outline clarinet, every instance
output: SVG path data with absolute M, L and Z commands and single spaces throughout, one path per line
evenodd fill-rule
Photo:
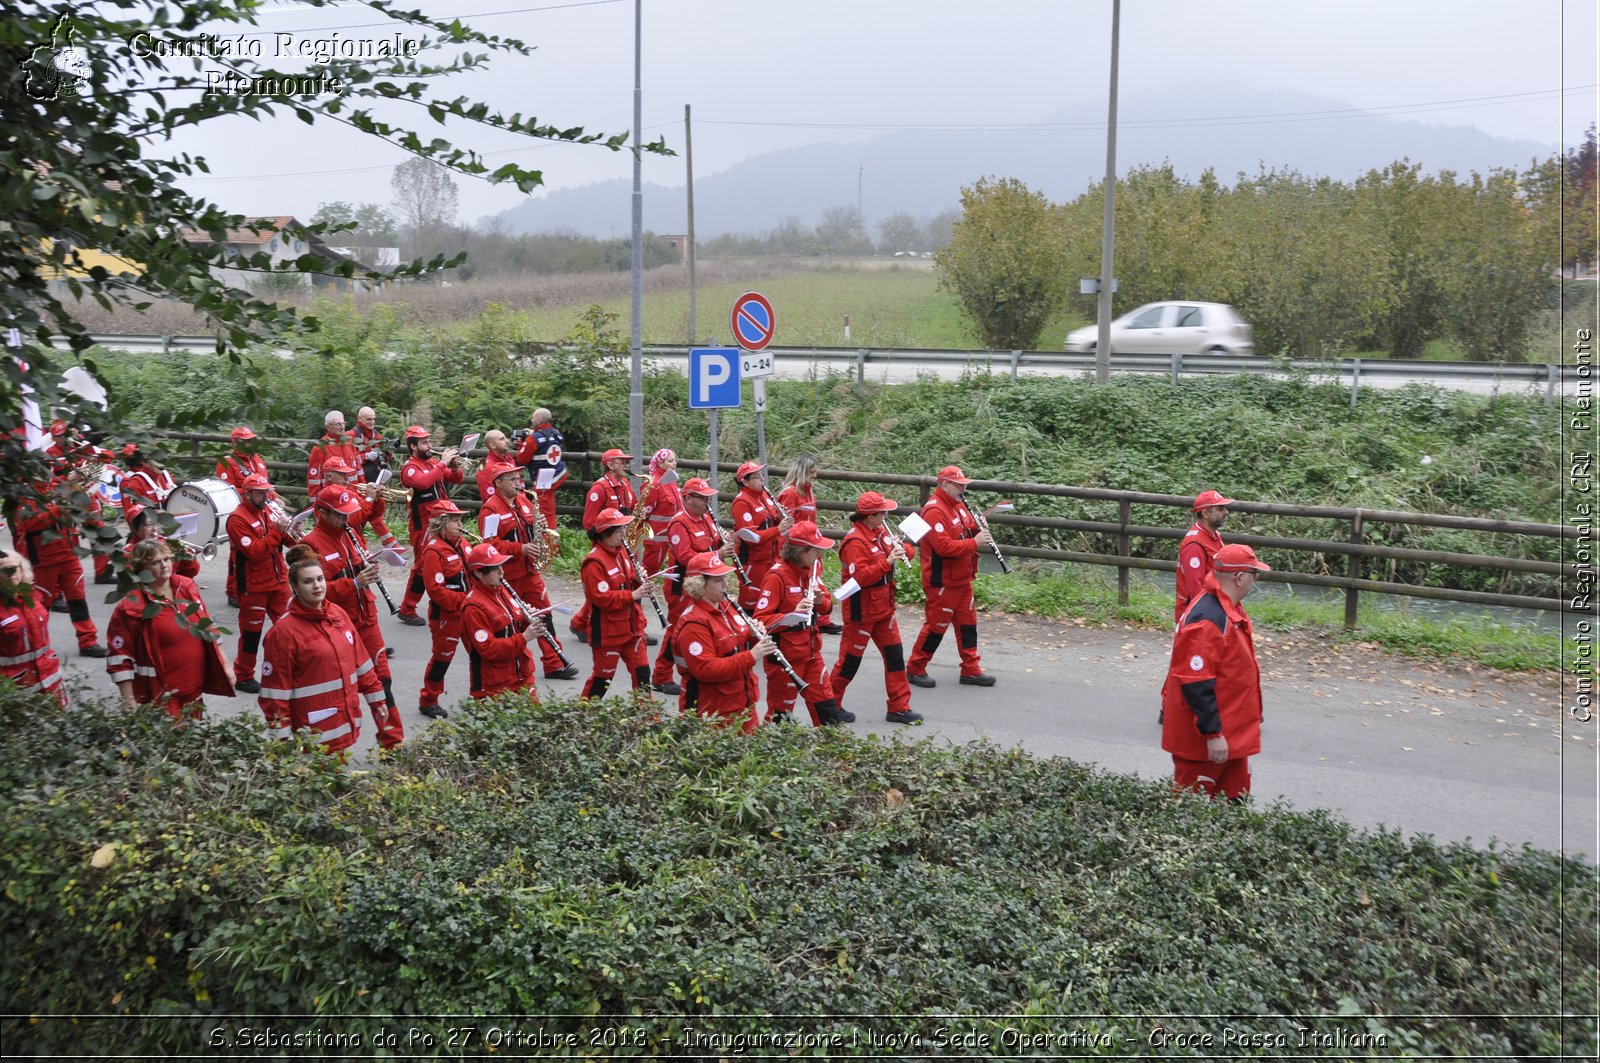
M 1002 573 L 1008 574 L 1012 571 L 1010 567 L 993 538 L 986 518 L 981 510 L 970 510 L 980 531 L 991 534 L 990 546 L 1000 566 Z
M 347 525 L 345 529 L 346 534 L 363 568 L 369 567 L 373 563 L 365 551 L 360 537 L 354 530 Z M 385 601 L 392 615 L 398 613 L 398 609 L 391 597 L 384 582 L 380 577 L 376 582 L 377 588 Z
M 552 649 L 561 661 L 564 667 L 572 667 L 573 663 L 566 655 L 561 644 L 552 631 L 551 626 L 546 624 L 543 617 L 535 616 L 532 609 L 518 594 L 508 580 L 502 578 L 502 585 L 515 606 L 521 610 L 530 625 L 536 625 L 540 633 L 538 638 Z
M 796 688 L 797 692 L 802 692 L 809 687 L 783 655 L 777 644 L 776 638 L 771 640 L 775 646 L 771 657 L 787 675 Z M 759 638 L 771 638 L 765 627 L 742 609 L 735 598 L 725 599 L 750 629 Z
M 818 569 L 820 562 L 814 564 L 810 573 L 806 591 L 799 604 L 797 611 L 804 615 L 803 627 L 809 629 L 814 625 L 815 593 L 818 581 Z
M 633 548 L 624 541 L 623 545 L 638 575 L 646 589 L 646 596 L 664 629 L 668 626 L 668 620 L 657 597 L 653 583 L 653 577 L 649 578 L 645 577 L 643 566 Z

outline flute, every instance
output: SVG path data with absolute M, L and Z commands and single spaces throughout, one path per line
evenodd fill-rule
M 360 537 L 354 529 L 346 526 L 345 532 L 363 568 L 369 567 L 374 563 L 365 551 Z M 398 608 L 393 601 L 381 576 L 376 582 L 377 588 L 385 601 L 392 615 L 398 614 Z
M 550 647 L 561 661 L 564 667 L 572 667 L 573 663 L 564 652 L 564 648 L 553 632 L 553 625 L 546 622 L 546 616 L 536 616 L 533 609 L 519 596 L 510 582 L 502 577 L 502 585 L 513 602 L 522 612 L 531 625 L 537 625 L 542 633 L 536 637 Z
M 803 692 L 809 685 L 799 675 L 783 655 L 777 644 L 777 640 L 768 633 L 767 629 L 740 607 L 736 599 L 730 597 L 725 599 L 750 629 L 759 638 L 765 638 L 772 641 L 774 648 L 771 657 L 787 675 L 796 688 L 797 692 Z

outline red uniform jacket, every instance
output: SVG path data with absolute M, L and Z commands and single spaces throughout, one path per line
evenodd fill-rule
M 920 512 L 931 528 L 919 543 L 924 588 L 941 587 L 966 587 L 972 584 L 978 568 L 977 523 L 965 503 L 952 500 L 941 491 L 936 490 Z
M 420 553 L 424 586 L 430 600 L 429 621 L 441 621 L 447 624 L 458 623 L 465 605 L 469 578 L 466 567 L 466 552 L 468 544 L 464 536 L 452 543 L 440 537 L 429 540 Z
M 462 642 L 468 650 L 470 666 L 470 692 L 472 697 L 483 698 L 507 691 L 521 690 L 534 686 L 534 662 L 530 647 L 521 634 L 528 626 L 528 620 L 521 610 L 514 607 L 503 588 L 490 589 L 475 579 L 467 597 L 462 623 Z
M 637 497 L 634 489 L 625 476 L 619 481 L 607 475 L 591 485 L 587 494 L 582 526 L 587 530 L 592 530 L 601 511 L 606 508 L 615 508 L 625 515 L 631 515 L 637 503 Z
M 385 521 L 387 500 L 379 493 L 370 500 L 358 495 L 364 507 L 362 511 L 350 516 L 348 526 L 364 537 L 364 529 L 370 524 L 374 534 L 384 547 L 398 547 L 398 541 Z
M 1191 527 L 1180 544 L 1177 570 L 1175 620 L 1180 621 L 1190 605 L 1202 594 L 1206 578 L 1212 572 L 1215 554 L 1224 544 L 1220 537 L 1197 521 Z
M 623 645 L 644 635 L 646 621 L 642 604 L 632 598 L 632 591 L 641 585 L 630 557 L 623 547 L 614 553 L 597 543 L 582 562 L 581 571 L 586 600 L 590 608 L 589 631 L 591 645 L 609 647 Z
M 312 448 L 309 454 L 307 484 L 310 493 L 315 494 L 324 484 L 322 467 L 330 459 L 337 457 L 356 469 L 356 480 L 361 478 L 362 462 L 359 449 L 349 433 L 326 434 Z
M 749 569 L 752 580 L 761 580 L 766 570 L 779 558 L 781 544 L 779 527 L 781 516 L 764 491 L 742 488 L 731 504 L 737 553 L 741 562 Z M 759 536 L 760 542 L 748 542 L 738 533 L 752 530 Z
M 201 569 L 200 564 L 180 542 L 169 542 L 173 551 L 174 567 L 174 574 L 191 579 L 198 579 Z M 123 550 L 124 559 L 131 561 L 131 554 L 136 542 L 130 541 L 124 545 Z
M 383 449 L 383 435 L 375 429 L 369 431 L 358 422 L 352 429 L 350 434 L 352 443 L 358 451 L 359 461 L 356 466 L 362 473 L 362 478 L 370 480 L 366 473 L 370 467 L 374 473 L 387 465 L 386 456 Z
M 818 510 L 813 487 L 808 486 L 803 490 L 795 485 L 787 485 L 777 494 L 777 501 L 786 510 L 793 515 L 796 521 L 808 520 L 816 523 Z
M 323 749 L 334 751 L 351 747 L 359 737 L 363 701 L 375 709 L 384 705 L 385 695 L 370 655 L 347 615 L 337 604 L 325 602 L 321 611 L 312 611 L 294 599 L 284 617 L 277 621 L 265 637 L 259 706 L 276 737 L 287 737 L 294 731 L 310 728 Z
M 59 660 L 50 645 L 48 611 L 40 593 L 33 591 L 30 604 L 19 596 L 10 601 L 0 598 L 0 675 L 10 680 L 26 693 L 55 689 L 58 696 L 62 696 L 59 686 L 61 679 Z M 32 589 L 25 586 L 18 586 L 13 592 Z
M 120 482 L 119 487 L 125 520 L 130 508 L 135 504 L 150 507 L 158 507 L 177 486 L 171 474 L 164 470 L 157 470 L 147 465 L 138 469 L 125 472 Z
M 752 616 L 769 631 L 782 654 L 798 671 L 802 661 L 822 655 L 822 639 L 815 622 L 817 617 L 825 615 L 831 610 L 832 600 L 827 590 L 819 585 L 813 599 L 811 623 L 803 628 L 773 629 L 773 624 L 782 617 L 799 609 L 813 575 L 810 569 L 803 570 L 786 561 L 779 561 L 766 573 Z
M 364 567 L 357 555 L 348 535 L 342 532 L 335 535 L 319 522 L 304 538 L 303 542 L 316 550 L 327 581 L 327 599 L 342 608 L 357 627 L 364 628 L 378 621 L 375 595 L 371 589 L 358 586 L 354 578 Z
M 135 698 L 141 703 L 149 703 L 163 692 L 172 689 L 172 677 L 163 666 L 152 627 L 156 620 L 143 618 L 146 608 L 153 600 L 144 589 L 131 592 L 116 605 L 107 626 L 108 657 L 105 662 L 112 682 L 132 681 Z M 205 644 L 203 677 L 200 690 L 176 691 L 182 702 L 193 700 L 204 694 L 234 697 L 231 677 L 215 640 L 203 640 Z M 171 599 L 193 621 L 208 619 L 209 615 L 199 592 L 192 580 L 175 574 L 171 580 Z
M 13 529 L 13 539 L 20 552 L 34 565 L 46 565 L 75 558 L 79 536 L 68 514 L 63 511 L 56 498 L 68 481 L 59 476 L 47 482 L 34 482 L 32 493 L 19 498 Z M 88 507 L 89 500 L 74 488 L 67 488 L 79 494 L 79 502 Z
M 479 499 L 485 501 L 495 495 L 494 480 L 508 470 L 518 468 L 509 457 L 501 458 L 491 453 L 475 473 Z
M 844 617 L 851 623 L 869 625 L 894 615 L 896 606 L 896 564 L 888 557 L 891 546 L 888 530 L 882 528 L 870 530 L 860 521 L 854 523 L 840 545 L 841 569 L 844 578 L 854 578 L 862 589 L 843 602 Z M 904 546 L 908 554 L 915 557 L 915 546 L 907 541 Z
M 412 457 L 403 466 L 400 476 L 402 485 L 412 491 L 409 509 L 411 540 L 414 548 L 433 514 L 433 504 L 448 497 L 448 485 L 463 483 L 464 477 L 461 470 L 447 466 L 436 458 L 421 460 Z
M 226 526 L 232 549 L 231 557 L 238 588 L 245 593 L 264 593 L 287 588 L 287 570 L 282 551 L 285 538 L 283 531 L 268 520 L 265 514 L 243 499 L 228 518 Z
M 243 495 L 242 483 L 249 475 L 259 475 L 263 477 L 270 477 L 270 473 L 263 459 L 259 455 L 234 452 L 219 458 L 215 468 L 215 475 L 228 483 Z
M 736 714 L 753 707 L 759 695 L 754 671 L 755 659 L 750 650 L 757 639 L 727 603 L 712 607 L 700 600 L 688 599 L 689 603 L 681 615 L 672 635 L 676 658 L 684 678 L 680 707 L 684 712 L 695 711 L 703 716 Z
M 645 541 L 651 544 L 656 544 L 664 548 L 667 544 L 667 534 L 670 523 L 683 509 L 681 492 L 678 483 L 657 484 L 648 497 L 646 516 L 651 531 Z
M 1179 758 L 1206 761 L 1206 737 L 1220 733 L 1227 739 L 1231 761 L 1259 753 L 1262 709 L 1259 670 L 1253 640 L 1251 621 L 1241 608 L 1220 592 L 1213 574 L 1206 579 L 1203 592 L 1184 617 L 1175 638 L 1168 675 L 1162 690 L 1163 714 L 1162 748 Z
M 532 569 L 532 563 L 523 557 L 522 546 L 537 543 L 540 537 L 535 528 L 536 514 L 534 504 L 519 492 L 513 496 L 492 495 L 486 500 L 479 512 L 480 537 L 486 542 L 493 541 L 501 552 L 512 554 L 512 560 L 505 565 L 506 578 L 515 583 L 525 580 Z
M 676 576 L 665 579 L 665 589 L 670 603 L 683 596 L 683 582 L 687 575 L 687 564 L 696 554 L 721 551 L 723 544 L 722 531 L 710 513 L 697 518 L 682 510 L 673 517 L 667 528 L 668 550 L 672 572 Z

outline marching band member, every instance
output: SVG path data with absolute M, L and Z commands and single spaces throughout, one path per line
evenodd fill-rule
M 385 439 L 375 427 L 376 413 L 370 406 L 362 406 L 358 412 L 357 423 L 352 433 L 352 444 L 356 447 L 360 464 L 357 470 L 363 482 L 374 483 L 380 472 L 389 467 L 388 455 L 383 445 Z
M 288 577 L 294 592 L 286 613 L 267 635 L 259 704 L 268 726 L 277 737 L 290 738 L 294 732 L 309 729 L 321 750 L 332 753 L 348 749 L 359 739 L 363 700 L 381 720 L 384 710 L 384 692 L 376 675 L 375 664 L 345 611 L 328 597 L 325 572 L 314 548 L 303 542 L 289 550 Z
M 505 467 L 516 467 L 511 443 L 505 433 L 498 429 L 492 429 L 484 435 L 484 444 L 487 452 L 484 461 L 476 473 L 477 486 L 480 500 L 487 501 L 495 491 L 495 483 L 499 474 L 499 470 Z
M 506 592 L 505 567 L 513 555 L 499 552 L 494 543 L 482 542 L 469 551 L 467 563 L 472 576 L 461 623 L 462 641 L 468 651 L 470 674 L 470 695 L 475 698 L 486 698 L 510 691 L 526 690 L 537 701 L 531 645 L 537 637 L 537 628 Z
M 633 458 L 618 448 L 610 448 L 602 454 L 603 476 L 591 485 L 587 493 L 582 524 L 592 539 L 596 521 L 601 513 L 608 509 L 614 509 L 626 515 L 631 515 L 637 503 L 637 496 L 627 474 L 627 463 Z M 589 604 L 587 600 L 573 617 L 570 626 L 576 637 L 587 642 L 590 631 Z
M 817 473 L 817 462 L 810 454 L 801 454 L 794 458 L 790 465 L 783 484 L 776 497 L 777 503 L 796 521 L 808 520 L 820 524 L 814 489 Z M 826 634 L 840 634 L 843 630 L 842 625 L 831 621 L 831 611 L 823 615 L 818 630 Z
M 391 748 L 404 740 L 404 727 L 393 691 L 393 681 L 373 587 L 381 578 L 377 562 L 363 563 L 364 546 L 352 537 L 357 534 L 351 524 L 364 511 L 365 503 L 348 485 L 327 484 L 315 497 L 316 524 L 302 541 L 313 549 L 324 573 L 327 599 L 342 609 L 373 662 L 374 672 L 383 692 L 383 702 L 373 706 L 380 747 Z M 332 468 L 332 463 L 324 467 L 325 473 Z
M 11 523 L 14 544 L 33 567 L 33 583 L 46 607 L 59 595 L 65 598 L 81 657 L 105 658 L 107 651 L 98 641 L 98 632 L 88 610 L 84 572 L 77 551 L 80 541 L 73 513 L 86 513 L 95 507 L 89 496 L 65 476 L 54 476 L 48 481 L 34 481 L 31 492 L 18 499 Z
M 681 489 L 682 509 L 666 527 L 668 574 L 664 586 L 668 615 L 668 629 L 662 640 L 652 676 L 652 687 L 660 693 L 671 695 L 680 693 L 679 685 L 673 681 L 673 662 L 677 653 L 673 640 L 678 619 L 689 604 L 684 590 L 689 564 L 697 554 L 716 553 L 726 561 L 734 556 L 734 545 L 724 543 L 722 531 L 710 509 L 716 492 L 704 479 L 696 477 L 687 481 Z
M 782 515 L 766 490 L 764 465 L 749 460 L 736 469 L 735 478 L 741 489 L 730 506 L 737 542 L 737 556 L 749 579 L 741 591 L 738 600 L 748 611 L 759 596 L 767 572 L 778 558 L 782 537 L 789 533 L 795 521 L 792 515 Z
M 609 506 L 597 515 L 588 533 L 594 545 L 581 567 L 589 624 L 588 639 L 592 656 L 592 671 L 583 688 L 582 697 L 598 700 L 603 697 L 621 659 L 632 677 L 634 691 L 648 687 L 650 671 L 645 648 L 645 614 L 640 601 L 650 590 L 636 570 L 623 542 L 623 531 L 632 520 L 628 514 Z
M 550 609 L 550 598 L 537 562 L 542 553 L 553 548 L 550 536 L 540 532 L 538 525 L 544 517 L 522 491 L 522 471 L 515 465 L 499 465 L 492 495 L 487 497 L 479 511 L 480 538 L 486 543 L 493 542 L 498 551 L 508 556 L 502 576 L 524 602 L 536 609 Z M 546 629 L 547 635 L 541 642 L 541 661 L 545 677 L 549 679 L 574 679 L 580 672 L 575 664 L 564 664 L 559 654 L 551 614 L 547 612 L 536 621 Z
M 844 632 L 839 645 L 839 657 L 829 678 L 834 695 L 842 705 L 869 643 L 876 645 L 883 657 L 889 722 L 914 724 L 923 718 L 910 708 L 910 688 L 906 678 L 904 649 L 896 617 L 896 562 L 910 557 L 916 546 L 894 542 L 885 528 L 887 514 L 898 508 L 897 503 L 872 490 L 859 495 L 855 511 L 850 514 L 851 527 L 840 546 L 842 576 L 856 581 L 860 589 L 843 602 Z
M 182 720 L 187 706 L 189 716 L 198 717 L 203 709 L 202 695 L 209 694 L 232 697 L 234 692 L 214 631 L 201 635 L 190 629 L 193 624 L 211 619 L 194 582 L 173 572 L 173 550 L 165 540 L 155 537 L 135 544 L 130 556 L 130 572 L 135 575 L 150 573 L 151 581 L 138 583 L 115 607 L 107 627 L 112 652 L 106 659 L 108 675 L 117 686 L 125 709 L 161 700 L 164 710 L 176 720 Z
M 920 544 L 922 581 L 926 598 L 924 622 L 915 643 L 906 678 L 912 685 L 931 688 L 937 682 L 925 673 L 928 665 L 952 622 L 957 626 L 961 684 L 986 687 L 995 686 L 995 678 L 982 672 L 978 645 L 973 583 L 978 567 L 978 551 L 992 541 L 989 533 L 982 531 L 964 501 L 966 486 L 972 482 L 956 465 L 939 470 L 935 492 L 920 514 L 930 527 Z
M 121 502 L 125 512 L 133 505 L 160 506 L 177 485 L 172 476 L 153 459 L 145 455 L 137 443 L 128 443 L 119 451 L 125 470 L 120 484 Z
M 550 409 L 541 407 L 534 410 L 530 417 L 530 428 L 519 432 L 520 440 L 514 459 L 515 463 L 527 469 L 531 479 L 537 484 L 537 473 L 542 468 L 547 467 L 554 471 L 549 488 L 551 495 L 550 506 L 545 515 L 551 528 L 556 528 L 556 515 L 554 507 L 553 492 L 561 487 L 569 474 L 564 458 L 564 436 L 551 422 L 552 416 Z
M 651 486 L 646 503 L 646 517 L 651 532 L 644 541 L 641 562 L 646 573 L 653 573 L 661 570 L 669 555 L 667 536 L 667 529 L 670 523 L 682 510 L 682 495 L 677 482 L 661 482 L 665 474 L 676 471 L 677 455 L 669 448 L 661 448 L 651 458 L 648 469 Z
M 33 584 L 33 571 L 26 558 L 14 551 L 0 553 L 0 676 L 9 680 L 25 693 L 50 691 L 61 706 L 66 708 L 68 701 L 61 679 L 60 662 L 50 644 L 49 613 L 45 599 Z
M 787 533 L 780 560 L 766 572 L 753 617 L 772 635 L 777 647 L 806 685 L 803 695 L 775 660 L 766 661 L 768 722 L 790 721 L 797 694 L 802 695 L 814 726 L 854 722 L 855 715 L 840 708 L 825 674 L 821 636 L 816 621 L 831 608 L 831 595 L 820 584 L 819 566 L 821 554 L 835 545 L 833 540 L 823 537 L 813 521 L 796 521 Z M 796 612 L 806 614 L 800 626 L 778 628 L 780 620 Z
M 269 471 L 264 461 L 255 451 L 257 436 L 248 426 L 241 425 L 234 428 L 230 434 L 232 452 L 221 457 L 215 465 L 215 475 L 226 482 L 242 495 L 243 491 L 242 484 L 249 476 L 258 475 L 264 478 L 269 477 Z M 227 566 L 226 596 L 229 606 L 238 607 L 236 577 L 232 563 L 230 550 Z
M 687 574 L 682 582 L 685 604 L 672 630 L 673 640 L 682 647 L 679 666 L 683 678 L 680 710 L 730 721 L 742 716 L 742 733 L 753 733 L 758 721 L 756 706 L 758 691 L 754 670 L 756 662 L 772 655 L 774 644 L 769 638 L 758 638 L 728 604 L 726 580 L 734 570 L 716 553 L 707 551 L 695 555 L 682 565 Z
M 314 497 L 324 484 L 322 469 L 328 459 L 334 457 L 341 459 L 354 468 L 360 468 L 361 460 L 360 453 L 350 434 L 346 432 L 344 416 L 339 410 L 329 410 L 325 416 L 325 434 L 311 449 L 308 461 L 307 487 L 309 495 Z
M 1219 533 L 1229 514 L 1228 507 L 1235 501 L 1214 490 L 1206 490 L 1197 496 L 1191 509 L 1196 518 L 1180 545 L 1177 567 L 1175 621 L 1180 623 L 1191 604 L 1203 593 L 1206 578 L 1212 571 L 1216 553 L 1224 545 Z
M 419 568 L 430 601 L 428 621 L 432 638 L 432 651 L 419 696 L 421 714 L 434 719 L 446 718 L 449 713 L 438 703 L 444 691 L 444 679 L 457 649 L 467 592 L 467 543 L 462 533 L 464 512 L 450 499 L 433 503 L 425 544 L 419 552 Z
M 272 486 L 265 476 L 253 475 L 244 480 L 241 500 L 226 522 L 240 603 L 238 619 L 240 634 L 234 665 L 234 687 L 241 692 L 258 693 L 261 687 L 255 678 L 256 661 L 264 627 L 270 622 L 275 624 L 288 607 L 289 591 L 283 551 L 284 544 L 290 537 L 287 530 L 271 519 Z
M 83 529 L 92 541 L 98 538 L 97 529 L 106 526 L 102 502 L 97 482 L 89 473 L 96 464 L 112 468 L 117 456 L 108 450 L 91 445 L 69 422 L 58 418 L 51 423 L 50 430 L 53 441 L 46 453 L 52 460 L 54 472 L 76 481 L 94 502 L 83 521 Z M 93 550 L 92 557 L 96 584 L 115 584 L 116 576 L 110 567 L 110 553 Z
M 421 426 L 410 426 L 404 435 L 409 456 L 400 474 L 402 485 L 412 491 L 409 507 L 409 535 L 414 557 L 412 574 L 398 613 L 401 622 L 411 626 L 422 626 L 428 623 L 415 614 L 424 591 L 421 563 L 424 532 L 434 514 L 448 498 L 448 485 L 463 483 L 464 478 L 456 448 L 446 448 L 438 459 L 433 457 L 429 431 Z
M 155 512 L 146 507 L 135 505 L 129 510 L 129 523 L 130 531 L 124 547 L 124 555 L 131 562 L 132 551 L 137 544 L 147 540 L 164 538 Z M 200 563 L 181 541 L 174 544 L 168 539 L 174 550 L 174 574 L 193 580 L 198 580 L 201 570 Z
M 366 543 L 366 527 L 370 525 L 379 545 L 385 548 L 398 550 L 401 545 L 385 521 L 387 501 L 381 490 L 375 484 L 355 481 L 355 470 L 341 459 L 331 459 L 323 468 L 325 486 L 337 486 L 348 487 L 356 493 L 362 506 L 360 511 L 350 516 L 348 525 Z

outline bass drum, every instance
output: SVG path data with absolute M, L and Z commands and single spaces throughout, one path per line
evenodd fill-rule
M 221 479 L 208 478 L 182 484 L 173 490 L 163 504 L 163 508 L 170 514 L 197 514 L 197 522 L 194 533 L 194 541 L 198 546 L 227 539 L 226 521 L 240 503 L 239 495 L 233 486 Z

